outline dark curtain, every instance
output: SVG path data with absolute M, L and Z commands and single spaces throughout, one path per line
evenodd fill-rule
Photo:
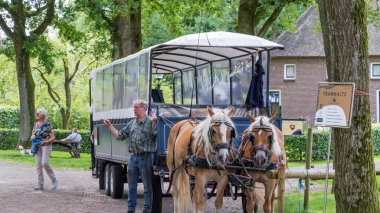
M 249 110 L 257 107 L 261 108 L 264 107 L 263 86 L 263 76 L 265 73 L 264 69 L 262 65 L 262 60 L 261 55 L 260 53 L 258 61 L 256 62 L 254 71 L 252 77 L 247 97 L 245 103 L 248 111 Z

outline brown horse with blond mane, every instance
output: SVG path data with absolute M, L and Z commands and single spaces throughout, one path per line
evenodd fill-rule
M 174 200 L 174 212 L 179 213 L 194 212 L 204 212 L 205 208 L 205 185 L 209 180 L 213 180 L 217 182 L 217 194 L 215 202 L 216 213 L 222 207 L 223 199 L 223 192 L 228 183 L 227 171 L 214 168 L 226 164 L 231 156 L 230 147 L 235 134 L 235 126 L 230 118 L 234 112 L 234 108 L 231 108 L 229 111 L 217 110 L 215 112 L 208 108 L 208 112 L 209 116 L 203 121 L 196 125 L 192 122 L 185 120 L 176 123 L 171 129 L 168 141 L 168 147 L 166 159 L 167 165 L 169 169 L 169 176 L 172 183 L 172 188 L 171 192 Z M 205 168 L 185 165 L 187 156 L 195 156 L 207 162 Z M 195 185 L 192 192 L 190 188 L 189 174 L 195 178 Z
M 239 157 L 247 162 L 250 162 L 254 168 L 261 171 L 250 171 L 249 173 L 255 182 L 263 183 L 265 187 L 265 201 L 263 207 L 265 213 L 269 213 L 273 212 L 273 205 L 275 194 L 274 194 L 277 184 L 277 180 L 267 178 L 265 171 L 272 168 L 284 169 L 286 162 L 286 154 L 284 148 L 284 137 L 281 131 L 275 126 L 273 124 L 275 116 L 269 118 L 265 116 L 254 117 L 248 113 L 247 115 L 251 122 L 250 126 L 244 131 L 242 138 L 242 142 L 239 148 Z M 256 203 L 255 191 L 244 190 L 247 198 L 246 212 L 253 212 L 253 208 Z

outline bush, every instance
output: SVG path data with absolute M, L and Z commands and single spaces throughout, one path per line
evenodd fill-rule
M 285 137 L 285 148 L 288 160 L 292 160 L 301 161 L 306 159 L 306 153 L 307 135 L 288 135 L 286 136 Z M 327 159 L 327 149 L 328 145 L 329 133 L 327 132 L 316 132 L 318 133 L 313 133 L 312 154 L 312 160 L 322 160 Z M 332 145 L 331 147 L 331 157 L 332 155 Z
M 17 128 L 18 128 L 19 124 L 19 115 L 20 113 L 19 108 L 15 107 L 0 107 L 0 128 L 12 129 Z
M 293 160 L 298 161 L 306 159 L 306 147 L 307 135 L 286 135 L 285 138 L 285 148 L 287 155 L 287 160 Z M 329 132 L 314 132 L 313 135 L 312 156 L 312 160 L 323 160 L 327 159 L 327 154 L 328 154 L 327 150 L 329 137 Z M 372 125 L 372 140 L 374 152 L 375 156 L 380 154 L 380 125 Z M 332 159 L 333 155 L 333 144 L 331 144 L 331 148 L 330 150 L 331 154 L 330 159 Z
M 0 129 L 0 150 L 11 150 L 17 148 L 18 139 L 19 135 L 19 130 L 17 129 Z M 90 132 L 88 131 L 78 131 L 79 135 L 80 133 L 82 137 L 81 149 L 86 153 L 90 153 L 91 148 L 90 143 Z M 55 130 L 54 129 L 55 133 L 56 140 L 59 140 L 67 137 L 71 132 L 70 130 Z
M 17 129 L 0 129 L 0 150 L 8 150 L 15 149 L 17 145 L 19 136 L 19 130 Z

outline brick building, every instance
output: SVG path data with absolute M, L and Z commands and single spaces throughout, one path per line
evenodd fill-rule
M 270 75 L 271 81 L 270 90 L 273 95 L 279 97 L 278 99 L 282 108 L 282 117 L 285 119 L 305 119 L 314 124 L 314 116 L 316 108 L 318 83 L 327 81 L 327 72 L 322 34 L 320 28 L 318 11 L 311 6 L 297 21 L 297 28 L 296 32 L 286 32 L 281 35 L 276 42 L 285 46 L 284 50 L 273 51 L 271 55 L 271 71 Z M 380 88 L 380 26 L 368 25 L 369 41 L 369 61 L 370 97 L 372 122 L 380 122 L 379 108 Z

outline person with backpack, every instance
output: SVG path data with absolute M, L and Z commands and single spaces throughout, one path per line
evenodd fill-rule
M 55 137 L 52 125 L 46 120 L 46 116 L 47 112 L 45 109 L 38 109 L 36 112 L 36 117 L 37 121 L 34 126 L 32 133 L 31 139 L 35 145 L 35 152 L 34 156 L 35 156 L 36 167 L 38 178 L 38 183 L 34 190 L 43 190 L 44 181 L 43 168 L 44 168 L 50 179 L 52 183 L 52 189 L 56 189 L 58 186 L 58 182 L 56 178 L 53 170 L 49 164 L 50 154 L 52 150 L 52 142 L 54 141 Z M 33 150 L 33 145 L 32 148 Z

